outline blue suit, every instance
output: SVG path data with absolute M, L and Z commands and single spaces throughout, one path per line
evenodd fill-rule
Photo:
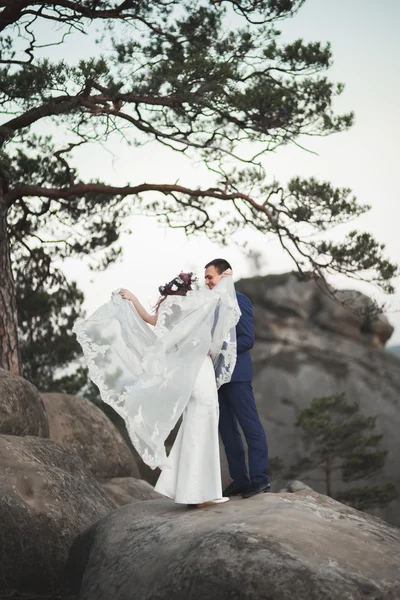
M 247 296 L 237 292 L 237 299 L 242 314 L 236 327 L 237 347 L 237 363 L 230 382 L 220 387 L 218 395 L 220 410 L 219 431 L 224 445 L 229 467 L 230 474 L 233 482 L 239 486 L 247 486 L 251 484 L 262 484 L 268 482 L 268 450 L 266 436 L 256 408 L 252 385 L 252 365 L 250 351 L 254 344 L 254 327 L 253 310 L 251 302 Z M 242 438 L 238 426 L 242 429 L 248 448 L 248 469 L 247 469 Z

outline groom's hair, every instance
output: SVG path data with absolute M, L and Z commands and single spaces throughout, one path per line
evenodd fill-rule
M 211 266 L 214 266 L 219 275 L 223 273 L 225 271 L 229 269 L 232 269 L 231 265 L 226 260 L 221 258 L 218 258 L 213 260 L 206 264 L 204 268 L 206 269 Z

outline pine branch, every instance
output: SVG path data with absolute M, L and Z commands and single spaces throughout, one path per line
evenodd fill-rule
M 98 183 L 81 183 L 64 188 L 52 188 L 40 186 L 28 185 L 21 185 L 9 191 L 5 197 L 6 204 L 11 207 L 16 200 L 28 197 L 45 197 L 51 199 L 74 199 L 91 194 L 103 195 L 108 197 L 113 196 L 125 197 L 131 195 L 137 195 L 144 192 L 155 191 L 168 195 L 174 193 L 183 194 L 192 198 L 211 198 L 220 200 L 231 201 L 240 199 L 248 203 L 255 209 L 266 215 L 272 225 L 276 224 L 275 218 L 266 206 L 258 203 L 254 199 L 247 195 L 239 192 L 231 193 L 226 192 L 217 188 L 199 189 L 193 189 L 173 184 L 153 184 L 145 183 L 134 186 L 114 186 Z

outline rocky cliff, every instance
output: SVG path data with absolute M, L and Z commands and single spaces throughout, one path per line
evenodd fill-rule
M 256 343 L 252 353 L 254 368 L 254 387 L 257 403 L 267 434 L 271 457 L 279 456 L 287 467 L 293 465 L 304 452 L 300 433 L 294 425 L 299 411 L 308 406 L 313 398 L 344 392 L 349 400 L 358 401 L 362 414 L 377 415 L 377 430 L 384 435 L 384 445 L 389 452 L 384 471 L 369 483 L 393 482 L 400 492 L 400 472 L 399 465 L 400 435 L 400 359 L 384 349 L 393 329 L 384 315 L 371 319 L 369 315 L 370 299 L 357 292 L 343 292 L 338 299 L 342 302 L 334 302 L 315 282 L 300 282 L 296 275 L 289 273 L 241 280 L 235 287 L 250 298 L 254 304 Z M 372 511 L 391 523 L 400 525 L 400 501 L 394 501 L 386 508 Z M 317 473 L 312 473 L 305 481 L 318 491 L 325 491 Z M 276 490 L 283 485 L 283 479 L 274 481 Z M 225 463 L 222 472 L 227 475 Z

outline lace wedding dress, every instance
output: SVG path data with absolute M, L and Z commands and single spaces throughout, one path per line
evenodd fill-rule
M 124 419 L 132 442 L 144 462 L 152 468 L 159 467 L 163 470 L 155 489 L 179 503 L 196 504 L 222 497 L 218 439 L 218 407 L 217 388 L 230 380 L 236 361 L 236 344 L 235 327 L 240 315 L 232 278 L 223 277 L 213 290 L 192 291 L 185 296 L 168 296 L 160 306 L 156 328 L 152 329 L 142 320 L 131 303 L 122 299 L 118 292 L 114 292 L 110 301 L 101 307 L 90 317 L 75 324 L 74 331 L 83 350 L 91 378 L 98 387 L 103 401 L 111 405 Z M 165 441 L 182 414 L 182 423 L 170 455 L 166 456 Z

